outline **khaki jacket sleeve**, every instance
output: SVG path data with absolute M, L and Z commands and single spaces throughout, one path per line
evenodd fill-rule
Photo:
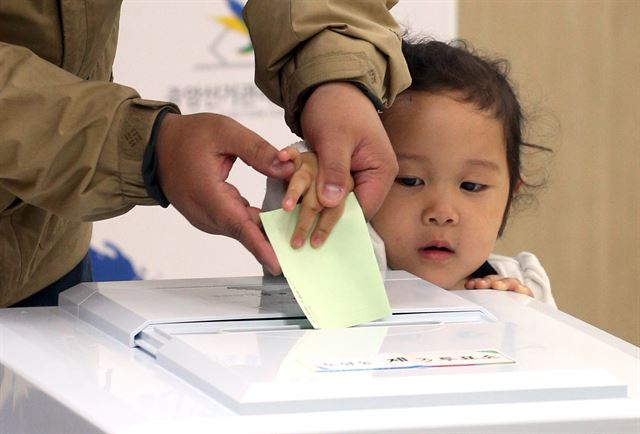
M 156 204 L 146 193 L 141 172 L 141 162 L 157 113 L 169 103 L 142 100 L 133 89 L 105 81 L 85 81 L 40 58 L 28 49 L 0 42 L 0 194 L 10 194 L 25 202 L 71 220 L 80 221 L 98 220 L 122 214 L 138 204 Z
M 402 54 L 399 27 L 388 11 L 397 0 L 276 0 L 250 0 L 244 10 L 244 18 L 250 32 L 255 54 L 256 65 L 255 80 L 259 88 L 275 103 L 284 108 L 287 122 L 294 132 L 298 132 L 297 120 L 301 99 L 309 89 L 324 82 L 335 81 L 350 81 L 365 86 L 386 107 L 391 105 L 396 95 L 408 87 L 411 82 L 407 66 Z

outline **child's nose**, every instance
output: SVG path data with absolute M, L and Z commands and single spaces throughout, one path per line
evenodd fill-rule
M 444 198 L 439 198 L 435 200 L 432 200 L 430 204 L 428 204 L 423 213 L 423 224 L 438 225 L 454 225 L 458 223 L 459 217 L 452 204 L 452 203 Z

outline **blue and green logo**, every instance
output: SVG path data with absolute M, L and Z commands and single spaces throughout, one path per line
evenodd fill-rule
M 242 16 L 242 12 L 244 7 L 243 3 L 237 0 L 227 0 L 227 5 L 233 15 L 229 16 L 224 16 L 214 17 L 215 21 L 226 29 L 237 34 L 240 34 L 249 39 L 249 33 Z M 253 53 L 253 47 L 250 40 L 238 50 L 241 53 Z

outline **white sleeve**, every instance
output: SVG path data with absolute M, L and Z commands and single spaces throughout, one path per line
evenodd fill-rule
M 551 291 L 551 286 L 549 278 L 546 272 L 538 259 L 534 254 L 527 252 L 522 252 L 513 257 L 504 256 L 495 254 L 490 255 L 488 261 L 500 276 L 518 279 L 524 285 L 531 289 L 534 294 L 534 298 L 553 307 L 557 307 Z
M 285 184 L 283 180 L 272 178 L 267 178 L 265 196 L 262 205 L 262 211 L 270 211 L 281 208 L 281 203 L 286 192 L 285 188 Z M 310 151 L 310 149 L 305 141 L 300 141 L 291 145 L 301 153 Z

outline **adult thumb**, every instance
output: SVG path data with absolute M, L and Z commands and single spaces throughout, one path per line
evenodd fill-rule
M 351 151 L 349 147 L 332 142 L 330 143 L 316 143 L 315 147 L 318 157 L 318 166 L 317 193 L 320 203 L 325 207 L 331 208 L 340 204 L 345 195 L 350 184 Z
M 253 131 L 245 129 L 242 139 L 236 141 L 235 145 L 230 149 L 230 153 L 238 157 L 244 162 L 259 172 L 269 177 L 283 179 L 288 177 L 295 171 L 295 164 L 291 161 L 286 160 L 282 162 L 278 157 L 278 150 L 272 145 Z

